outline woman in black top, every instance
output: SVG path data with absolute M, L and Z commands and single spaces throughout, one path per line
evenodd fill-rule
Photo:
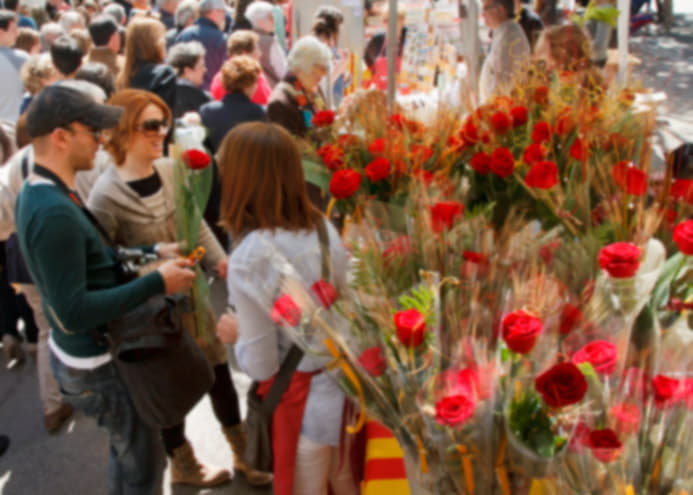
M 177 71 L 177 84 L 176 103 L 173 113 L 174 118 L 179 118 L 188 112 L 198 112 L 201 106 L 212 100 L 211 95 L 201 88 L 207 68 L 205 62 L 205 48 L 199 41 L 191 41 L 175 44 L 168 55 L 168 63 Z

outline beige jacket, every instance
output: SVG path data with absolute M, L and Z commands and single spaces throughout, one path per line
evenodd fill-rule
M 173 162 L 169 159 L 160 159 L 154 165 L 161 178 L 166 206 L 159 211 L 150 211 L 136 192 L 121 179 L 114 164 L 104 171 L 93 186 L 87 204 L 88 208 L 99 221 L 117 245 L 128 246 L 150 245 L 160 242 L 176 242 L 177 236 L 175 212 Z M 200 230 L 199 243 L 207 250 L 203 262 L 206 269 L 213 270 L 225 256 L 223 249 L 203 219 Z

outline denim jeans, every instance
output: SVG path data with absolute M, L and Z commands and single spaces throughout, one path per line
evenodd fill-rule
M 68 367 L 51 353 L 51 366 L 61 389 L 64 400 L 83 413 L 96 419 L 99 425 L 108 431 L 110 442 L 110 454 L 108 472 L 108 495 L 156 495 L 162 492 L 163 473 L 166 461 L 158 429 L 153 428 L 143 423 L 135 411 L 124 384 L 120 378 L 112 361 L 93 370 L 80 370 Z

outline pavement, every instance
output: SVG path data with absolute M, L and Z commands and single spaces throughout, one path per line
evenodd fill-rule
M 12 442 L 7 453 L 0 458 L 0 495 L 106 495 L 105 484 L 107 460 L 107 440 L 94 421 L 79 414 L 75 415 L 57 435 L 49 435 L 43 429 L 35 362 L 31 358 L 20 368 L 9 371 L 5 370 L 4 358 L 0 358 L 0 433 L 9 435 Z M 640 31 L 631 41 L 631 52 L 643 61 L 633 76 L 642 79 L 645 85 L 667 94 L 667 98 L 660 106 L 660 125 L 657 138 L 661 148 L 670 149 L 681 141 L 693 141 L 693 0 L 675 0 L 676 21 L 669 35 L 657 34 L 656 29 Z M 214 417 L 209 400 L 205 397 L 189 415 L 186 423 L 187 435 L 200 459 L 206 462 L 231 467 L 232 458 Z M 165 495 L 232 494 L 240 490 L 232 483 L 221 488 L 202 490 L 186 487 L 171 488 L 167 480 L 164 487 Z M 239 372 L 233 372 L 234 379 L 242 402 L 249 385 L 249 379 Z

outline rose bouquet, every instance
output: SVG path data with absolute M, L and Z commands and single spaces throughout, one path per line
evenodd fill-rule
M 198 126 L 178 127 L 175 132 L 175 143 L 171 149 L 174 160 L 174 190 L 176 209 L 177 238 L 180 245 L 181 253 L 185 256 L 201 258 L 196 252 L 199 236 L 200 228 L 212 185 L 213 173 L 210 156 L 202 145 L 205 135 L 204 129 Z M 212 331 L 214 327 L 214 321 L 209 300 L 209 285 L 200 265 L 195 264 L 196 277 L 191 293 L 193 306 L 194 324 L 197 336 L 208 341 L 214 338 Z

